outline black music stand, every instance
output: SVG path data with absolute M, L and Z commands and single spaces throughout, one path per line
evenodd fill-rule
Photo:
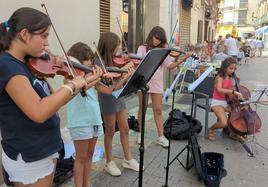
M 251 157 L 255 157 L 255 150 L 253 150 L 253 144 L 254 144 L 256 148 L 257 145 L 266 151 L 268 151 L 268 148 L 260 144 L 255 136 L 255 131 L 252 135 L 252 140 L 247 142 L 247 141 L 242 143 L 242 145 L 248 153 L 248 156 Z M 260 100 L 264 94 L 267 96 L 268 96 L 267 88 L 262 89 L 258 90 L 260 92 L 254 97 L 258 96 L 257 97 L 256 99 L 251 99 L 247 101 L 243 101 L 239 103 L 242 105 L 251 104 L 254 104 L 256 109 L 255 111 L 257 112 L 257 104 L 263 104 L 260 101 Z M 247 143 L 251 143 L 250 144 L 248 147 Z M 255 126 L 254 127 L 255 129 Z
M 213 69 L 213 67 L 209 67 L 203 74 L 188 87 L 188 93 L 192 94 L 191 110 L 190 117 L 190 125 L 189 129 L 188 142 L 180 152 L 170 161 L 171 134 L 172 126 L 173 115 L 175 98 L 176 90 L 175 91 L 175 86 L 178 82 L 177 76 L 174 80 L 170 89 L 172 92 L 172 103 L 171 116 L 170 114 L 171 119 L 171 123 L 169 131 L 169 138 L 168 153 L 167 160 L 166 173 L 165 184 L 161 186 L 163 187 L 168 187 L 169 166 L 176 160 L 177 160 L 184 169 L 188 170 L 195 166 L 199 179 L 201 179 L 201 172 L 202 174 L 201 168 L 201 164 L 200 159 L 198 163 L 198 159 L 201 157 L 201 153 L 199 149 L 197 139 L 195 135 L 192 131 L 193 123 L 192 119 L 193 117 L 193 112 L 195 97 L 194 91 L 199 85 L 199 84 L 203 82 L 206 77 L 210 74 Z M 187 155 L 186 162 L 185 166 L 179 158 L 180 156 L 185 150 L 187 150 Z M 190 163 L 190 150 L 192 153 L 192 155 L 194 163 Z M 183 83 L 187 69 L 186 69 L 182 82 Z M 165 97 L 169 97 L 165 94 L 164 98 Z M 180 76 L 180 73 L 177 75 Z
M 131 77 L 123 88 L 113 92 L 113 95 L 117 98 L 125 96 L 137 91 L 140 90 L 142 91 L 142 114 L 141 135 L 141 142 L 139 150 L 140 152 L 139 179 L 139 187 L 142 187 L 143 172 L 144 150 L 144 136 L 145 120 L 145 116 L 146 98 L 147 92 L 149 88 L 148 88 L 147 84 L 155 72 L 168 55 L 170 53 L 171 49 L 165 48 L 153 49 L 148 52 L 142 61 L 139 65 L 137 69 Z

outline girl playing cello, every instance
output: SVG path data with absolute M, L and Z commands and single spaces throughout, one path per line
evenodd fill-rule
M 228 126 L 226 113 L 225 112 L 230 110 L 228 107 L 227 101 L 226 99 L 227 95 L 233 95 L 239 97 L 237 98 L 242 98 L 242 94 L 238 92 L 233 89 L 233 81 L 232 76 L 236 69 L 237 64 L 235 59 L 231 57 L 227 57 L 222 63 L 217 76 L 216 76 L 213 95 L 213 98 L 211 103 L 211 107 L 213 111 L 217 117 L 217 122 L 211 126 L 208 130 L 208 139 L 211 141 L 215 141 L 216 139 L 214 131 L 216 129 L 225 128 Z M 242 139 L 242 137 L 237 135 L 232 132 L 231 131 L 230 136 L 235 138 L 238 139 Z

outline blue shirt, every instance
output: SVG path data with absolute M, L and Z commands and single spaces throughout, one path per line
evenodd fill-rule
M 22 75 L 28 78 L 37 94 L 42 98 L 47 96 L 41 85 L 37 83 L 33 85 L 34 82 L 37 82 L 34 76 L 29 70 L 25 63 L 18 60 L 9 54 L 10 53 L 2 52 L 0 54 L 0 117 L 1 121 L 0 125 L 2 138 L 2 145 L 3 149 L 9 158 L 16 160 L 19 153 L 22 155 L 22 159 L 26 162 L 30 162 L 39 160 L 47 157 L 57 152 L 62 148 L 62 144 L 60 132 L 60 119 L 56 114 L 54 115 L 43 123 L 37 123 L 33 121 L 27 116 L 24 113 L 9 96 L 5 89 L 7 84 L 11 78 L 17 75 Z
M 82 97 L 81 94 L 76 95 L 67 105 L 67 126 L 68 128 L 81 127 L 86 127 L 91 126 L 102 125 L 102 122 L 100 110 L 99 103 L 93 88 L 90 89 L 86 91 L 87 95 L 87 97 Z

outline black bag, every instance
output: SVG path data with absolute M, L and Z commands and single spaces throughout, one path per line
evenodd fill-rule
M 129 129 L 131 129 L 137 132 L 138 131 L 139 131 L 138 125 L 138 121 L 135 117 L 135 116 L 128 114 L 128 121 Z M 117 121 L 115 127 L 115 132 L 119 131 L 119 127 L 118 129 Z M 103 129 L 105 133 L 105 125 L 103 122 Z M 103 114 L 102 117 L 102 119 L 104 122 L 103 118 Z
M 138 124 L 138 120 L 134 117 L 136 116 L 130 115 L 128 115 L 128 121 L 129 129 L 131 129 L 137 132 L 139 131 Z
M 205 152 L 203 153 L 202 154 L 202 158 L 203 176 L 204 184 L 208 187 L 219 187 L 220 185 L 221 178 L 227 175 L 227 171 L 224 168 L 224 155 L 220 153 L 212 152 Z
M 192 125 L 193 123 L 191 130 L 190 128 L 191 116 L 185 114 L 187 113 L 183 112 L 182 112 L 178 109 L 174 109 L 173 112 L 173 119 L 171 119 L 171 111 L 169 114 L 169 118 L 165 121 L 164 126 L 164 134 L 168 139 L 169 137 L 170 133 L 170 127 L 172 124 L 171 135 L 170 139 L 181 140 L 186 139 L 189 137 L 190 129 L 191 131 L 192 135 L 194 133 L 200 133 L 202 129 L 202 127 L 201 122 L 193 118 L 192 119 Z
M 59 153 L 59 157 L 57 161 L 56 168 L 54 176 L 53 186 L 56 187 L 57 187 L 73 176 L 73 172 L 74 160 L 72 156 L 70 158 L 64 159 L 65 155 L 65 153 L 64 144 L 62 140 L 63 146 Z
M 191 151 L 195 169 L 199 180 L 203 180 L 204 184 L 208 187 L 219 187 L 222 177 L 226 176 L 227 172 L 224 168 L 224 155 L 220 153 L 212 152 L 205 152 L 201 154 L 200 146 L 199 145 L 197 139 L 195 135 L 190 136 L 191 144 Z

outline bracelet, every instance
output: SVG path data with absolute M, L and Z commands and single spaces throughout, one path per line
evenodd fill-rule
M 65 88 L 70 91 L 72 97 L 74 94 L 74 92 L 72 88 L 68 85 L 63 85 L 60 87 Z
M 72 90 L 75 94 L 77 90 L 76 83 L 73 81 L 68 81 L 67 84 L 71 84 L 73 88 Z

